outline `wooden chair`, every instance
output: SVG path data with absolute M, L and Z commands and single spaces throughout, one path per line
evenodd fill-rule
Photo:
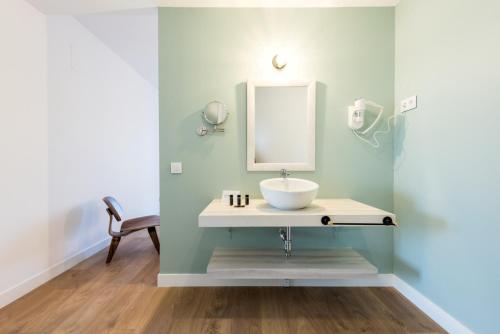
M 106 263 L 110 263 L 122 237 L 140 230 L 147 229 L 154 245 L 158 253 L 160 252 L 160 245 L 155 227 L 160 225 L 160 216 L 156 215 L 147 216 L 126 220 L 121 224 L 120 231 L 113 231 L 112 225 L 114 217 L 118 223 L 122 221 L 123 209 L 116 199 L 110 196 L 102 198 L 104 202 L 107 206 L 106 210 L 110 218 L 108 232 L 112 239 L 107 258 Z

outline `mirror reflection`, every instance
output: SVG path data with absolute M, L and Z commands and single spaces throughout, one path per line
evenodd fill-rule
M 282 162 L 295 163 L 303 163 L 308 159 L 307 120 L 307 87 L 256 87 L 255 94 L 255 163 L 278 163 Z
M 226 106 L 222 103 L 218 101 L 212 101 L 206 105 L 204 112 L 203 110 L 203 115 L 206 122 L 212 125 L 219 125 L 225 122 L 228 116 L 228 114 Z

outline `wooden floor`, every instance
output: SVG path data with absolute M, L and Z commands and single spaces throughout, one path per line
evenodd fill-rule
M 0 310 L 0 333 L 207 333 L 438 333 L 446 332 L 392 288 L 189 288 L 155 288 L 158 269 L 158 257 L 147 233 L 139 232 L 135 238 L 124 238 L 111 264 L 105 265 L 106 250 L 101 252 L 8 306 Z

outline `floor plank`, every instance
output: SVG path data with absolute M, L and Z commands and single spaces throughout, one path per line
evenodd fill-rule
M 156 288 L 159 259 L 155 249 L 146 232 L 141 232 L 132 237 L 124 238 L 111 264 L 105 265 L 106 249 L 11 304 L 0 310 L 0 333 L 215 333 L 292 333 L 446 333 L 442 329 L 401 295 L 394 288 L 287 288 L 265 287 Z

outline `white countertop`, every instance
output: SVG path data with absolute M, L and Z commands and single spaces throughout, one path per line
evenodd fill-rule
M 325 227 L 321 222 L 321 218 L 325 216 L 329 216 L 334 224 L 326 227 L 343 226 L 354 226 L 348 224 L 364 224 L 377 226 L 382 224 L 382 220 L 386 217 L 390 217 L 395 224 L 396 218 L 394 214 L 356 201 L 349 199 L 317 199 L 309 206 L 303 209 L 297 210 L 281 210 L 271 207 L 264 199 L 250 199 L 250 205 L 243 208 L 238 208 L 223 204 L 220 199 L 215 199 L 199 214 L 199 227 L 282 227 L 286 226 L 297 227 Z

